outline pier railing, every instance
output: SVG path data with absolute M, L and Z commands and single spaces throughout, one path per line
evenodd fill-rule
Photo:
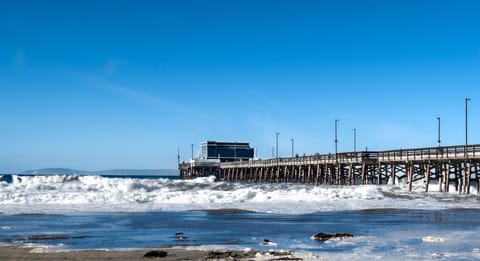
M 474 144 L 475 145 L 461 146 L 433 147 L 427 148 L 404 149 L 385 151 L 378 152 L 378 160 L 382 162 L 389 161 L 405 161 L 428 160 L 438 160 L 461 159 L 475 159 L 480 158 L 480 145 Z
M 221 168 L 253 167 L 262 167 L 281 166 L 313 164 L 335 164 L 339 163 L 343 164 L 354 163 L 360 163 L 366 161 L 376 161 L 378 158 L 378 152 L 347 152 L 349 153 L 328 154 L 319 154 L 307 156 L 290 157 L 282 158 L 276 158 L 264 160 L 253 160 L 245 161 L 229 162 L 221 163 Z
M 350 152 L 334 154 L 318 154 L 306 156 L 291 157 L 275 158 L 263 160 L 253 160 L 221 163 L 221 168 L 256 167 L 287 166 L 291 165 L 320 164 L 360 164 L 364 162 L 370 163 L 375 162 L 402 161 L 418 161 L 433 160 L 468 159 L 480 159 L 480 144 L 473 144 L 475 145 L 461 146 L 463 145 L 455 146 L 431 147 L 423 148 L 403 149 L 383 151 L 372 151 Z

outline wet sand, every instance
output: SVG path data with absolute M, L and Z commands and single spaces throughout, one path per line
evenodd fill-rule
M 265 260 L 274 260 L 283 257 L 287 257 L 292 258 L 283 260 L 302 260 L 296 259 L 291 255 L 287 253 L 282 254 L 278 253 L 274 253 L 269 257 L 264 253 L 256 254 L 259 252 L 253 251 L 247 253 L 240 251 L 210 251 L 190 250 L 166 248 L 162 249 L 129 250 L 121 251 L 116 250 L 112 251 L 100 250 L 71 251 L 51 252 L 41 252 L 39 253 L 32 248 L 0 246 L 0 260 L 27 260 L 50 261 L 70 260 L 74 261 L 93 260 L 113 260 L 118 261 L 143 260 L 141 261 L 154 260 L 168 261 L 179 260 L 254 260 L 258 259 Z M 144 257 L 144 255 L 151 251 L 163 251 L 167 252 L 167 257 Z

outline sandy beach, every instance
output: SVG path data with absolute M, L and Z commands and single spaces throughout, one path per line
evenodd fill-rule
M 4 261 L 9 260 L 35 260 L 42 261 L 71 260 L 75 261 L 92 260 L 104 260 L 129 261 L 140 260 L 144 261 L 149 260 L 160 260 L 164 261 L 185 260 L 276 260 L 283 258 L 282 260 L 303 260 L 295 257 L 291 253 L 283 252 L 271 252 L 273 253 L 252 251 L 248 252 L 238 251 L 210 251 L 192 250 L 165 248 L 159 249 L 131 250 L 120 251 L 116 250 L 113 251 L 101 250 L 69 251 L 51 252 L 36 252 L 34 248 L 18 247 L 0 246 L 0 260 Z M 166 256 L 156 256 L 162 253 L 166 253 Z M 144 257 L 148 253 L 154 257 Z

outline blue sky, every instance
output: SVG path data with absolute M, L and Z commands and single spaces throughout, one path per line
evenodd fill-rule
M 62 167 L 93 170 L 117 168 L 176 168 L 178 146 L 183 160 L 190 158 L 190 143 L 197 147 L 204 140 L 248 141 L 258 149 L 259 158 L 270 157 L 278 130 L 280 156 L 290 155 L 290 139 L 294 137 L 297 154 L 333 153 L 334 118 L 339 119 L 339 151 L 353 151 L 353 128 L 357 128 L 357 145 L 359 149 L 379 150 L 436 145 L 437 117 L 442 117 L 442 144 L 447 145 L 464 144 L 464 99 L 469 96 L 469 143 L 480 143 L 480 5 L 477 1 L 9 1 L 1 1 L 0 7 L 0 172 L 13 172 L 46 167 Z

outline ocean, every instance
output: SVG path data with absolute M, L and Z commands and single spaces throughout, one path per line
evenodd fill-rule
M 480 244 L 477 239 L 480 231 L 480 196 L 475 194 L 461 195 L 455 192 L 423 192 L 422 182 L 415 184 L 413 192 L 408 192 L 406 185 L 318 186 L 306 184 L 258 184 L 219 182 L 213 177 L 199 178 L 192 180 L 180 180 L 175 177 L 138 176 L 46 175 L 4 175 L 0 180 L 0 244 L 18 246 L 33 246 L 38 251 L 58 251 L 88 249 L 133 249 L 170 246 L 191 249 L 227 249 L 292 250 L 310 260 L 332 259 L 337 260 L 361 260 L 370 259 L 403 260 L 471 260 L 480 259 Z M 350 233 L 354 237 L 324 241 L 313 241 L 310 236 L 318 232 L 329 233 Z M 266 239 L 270 241 L 268 245 L 260 244 Z

